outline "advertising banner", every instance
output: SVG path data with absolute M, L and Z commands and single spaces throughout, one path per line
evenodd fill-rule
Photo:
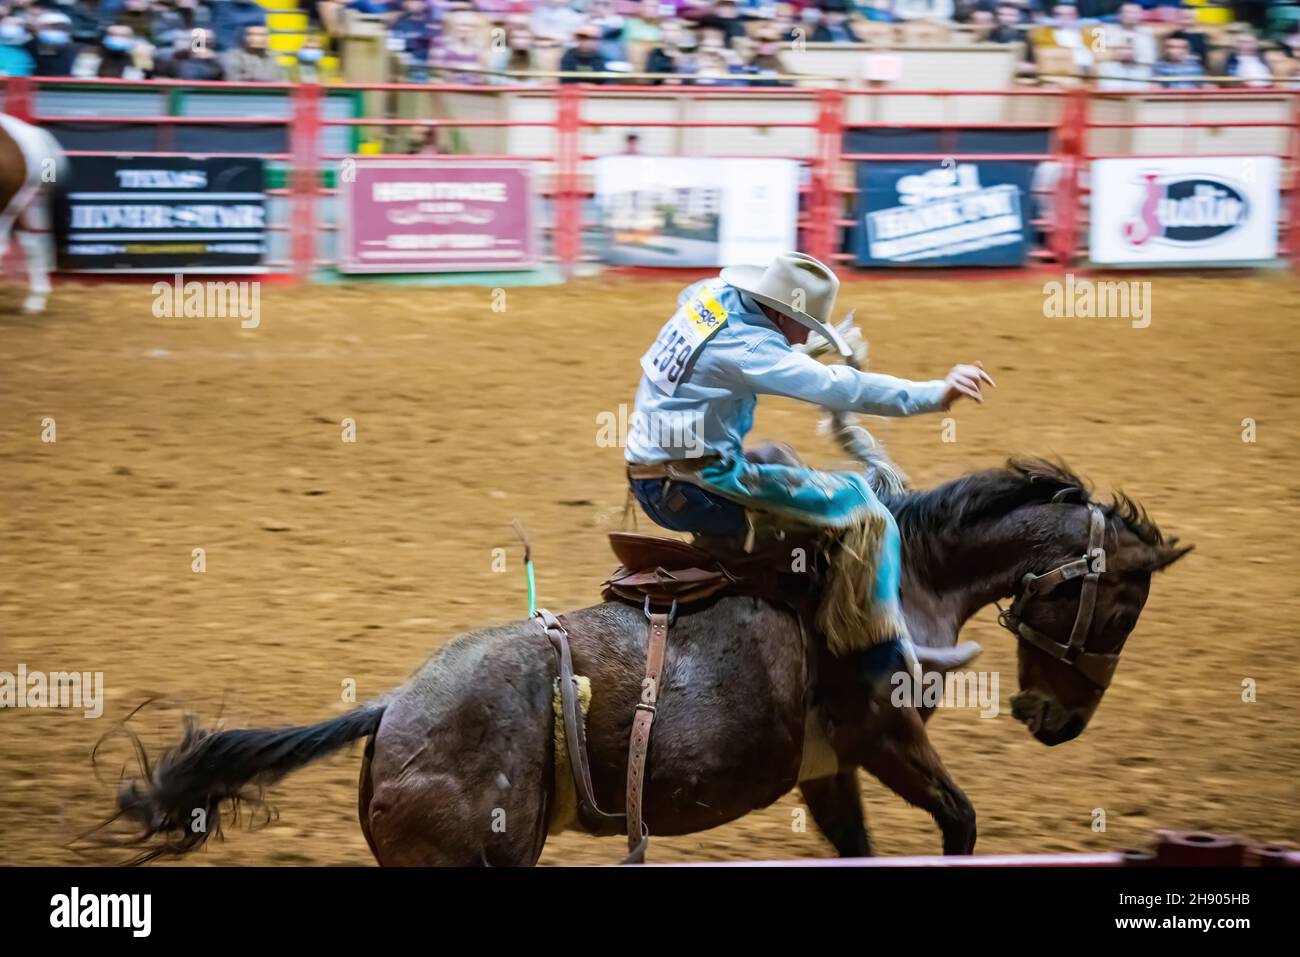
M 871 162 L 858 163 L 859 202 L 854 247 L 858 264 L 869 266 L 1017 266 L 1024 263 L 1030 246 L 1030 193 L 1035 165 L 1032 161 L 926 162 Z
M 256 273 L 265 271 L 266 231 L 266 201 L 261 158 L 218 158 L 152 157 L 145 155 L 71 156 L 66 213 L 67 237 L 59 262 L 62 269 L 85 272 L 173 273 Z
M 705 267 L 768 263 L 777 253 L 796 248 L 799 175 L 798 163 L 792 160 L 623 156 L 609 156 L 596 161 L 596 199 L 606 240 L 603 258 L 608 264 Z
M 535 197 L 531 164 L 524 162 L 463 161 L 436 159 L 389 160 L 355 157 L 345 159 L 340 176 L 341 214 L 339 269 L 346 273 L 397 273 L 531 269 L 537 263 Z
M 1090 243 L 1090 259 L 1097 264 L 1226 264 L 1274 259 L 1277 254 L 1280 175 L 1280 160 L 1273 156 L 1102 159 L 1093 162 Z

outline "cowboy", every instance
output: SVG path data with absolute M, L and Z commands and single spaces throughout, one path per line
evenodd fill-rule
M 835 411 L 901 416 L 944 410 L 962 396 L 982 403 L 982 383 L 995 384 L 979 363 L 955 365 L 944 379 L 916 382 L 819 362 L 798 349 L 814 330 L 847 357 L 852 352 L 831 322 L 839 281 L 830 268 L 812 257 L 794 251 L 777 256 L 767 268 L 740 266 L 723 269 L 718 277 L 689 286 L 679 297 L 679 307 L 640 361 L 643 372 L 629 426 L 626 455 L 631 492 L 651 519 L 665 528 L 711 538 L 744 539 L 752 547 L 756 518 L 803 527 L 863 531 L 856 551 L 870 551 L 875 600 L 868 643 L 906 636 L 898 605 L 899 539 L 895 522 L 861 472 L 821 472 L 805 467 L 784 447 L 766 447 L 746 454 L 741 442 L 752 425 L 758 395 L 773 394 L 802 400 Z

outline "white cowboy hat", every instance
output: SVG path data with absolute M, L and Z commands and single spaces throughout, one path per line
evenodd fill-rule
M 797 252 L 779 254 L 766 268 L 755 266 L 735 266 L 722 269 L 720 276 L 724 282 L 746 293 L 762 304 L 770 307 L 811 329 L 833 344 L 842 356 L 851 357 L 852 350 L 831 323 L 839 281 L 831 269 L 813 257 Z

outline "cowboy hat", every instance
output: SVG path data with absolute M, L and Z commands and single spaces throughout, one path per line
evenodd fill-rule
M 851 357 L 852 350 L 831 323 L 839 281 L 831 269 L 813 257 L 797 252 L 790 252 L 777 255 L 766 268 L 755 266 L 735 266 L 722 269 L 720 276 L 723 281 L 747 294 L 760 303 L 770 307 L 816 332 L 834 345 L 842 356 Z

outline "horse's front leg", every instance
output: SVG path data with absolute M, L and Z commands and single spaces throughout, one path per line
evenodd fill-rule
M 976 840 L 976 815 L 972 804 L 952 780 L 929 741 L 921 715 L 915 708 L 888 707 L 881 716 L 883 726 L 879 735 L 873 737 L 873 746 L 864 753 L 863 766 L 886 786 L 910 803 L 929 812 L 941 830 L 944 854 L 971 854 Z
M 872 855 L 871 845 L 862 806 L 857 770 L 853 768 L 828 777 L 801 782 L 799 786 L 805 803 L 808 807 L 816 824 L 841 857 L 863 857 Z

